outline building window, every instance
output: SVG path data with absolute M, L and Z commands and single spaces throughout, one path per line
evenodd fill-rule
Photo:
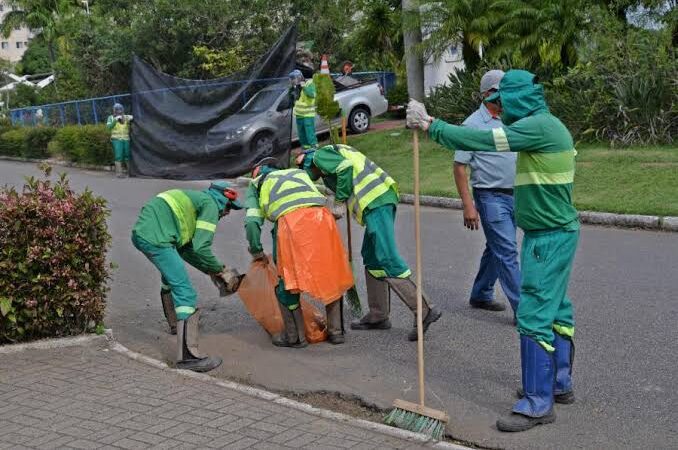
M 4 11 L 4 5 L 0 4 L 0 12 Z
M 9 42 L 3 41 L 1 44 L 1 48 L 4 49 L 8 49 L 9 47 Z
M 23 42 L 16 42 L 16 48 L 19 49 L 23 48 Z
M 20 31 L 21 30 L 21 26 L 16 26 L 18 27 L 14 27 L 15 32 L 16 31 Z
M 23 43 L 25 47 L 28 47 L 28 42 L 27 41 L 23 41 L 25 42 Z

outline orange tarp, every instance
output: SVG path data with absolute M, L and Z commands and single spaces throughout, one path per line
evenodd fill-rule
M 300 209 L 287 214 L 279 219 L 277 233 L 278 270 L 284 281 L 287 290 L 305 293 L 325 304 L 329 304 L 342 296 L 354 283 L 353 276 L 344 246 L 334 218 L 326 207 L 313 207 Z

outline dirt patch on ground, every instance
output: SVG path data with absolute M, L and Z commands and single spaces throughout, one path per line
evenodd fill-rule
M 381 423 L 388 411 L 380 410 L 377 406 L 368 404 L 356 396 L 345 395 L 335 392 L 315 392 L 303 393 L 285 392 L 281 393 L 286 397 L 309 404 L 316 407 L 341 413 L 358 418 Z
M 678 168 L 678 162 L 649 162 L 647 163 L 641 163 L 640 165 L 641 167 L 656 168 Z

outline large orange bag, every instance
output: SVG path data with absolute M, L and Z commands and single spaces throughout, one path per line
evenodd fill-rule
M 303 292 L 326 305 L 338 299 L 350 288 L 354 285 L 353 275 L 343 243 L 334 218 L 326 207 L 302 208 L 287 214 L 278 220 L 277 240 L 278 252 L 278 270 L 285 282 L 286 288 L 293 292 Z
M 284 328 L 278 300 L 275 293 L 275 289 L 278 283 L 278 275 L 276 267 L 269 255 L 266 261 L 256 261 L 252 263 L 246 277 L 243 280 L 238 290 L 238 294 L 249 313 L 270 335 L 280 334 Z M 327 339 L 327 329 L 325 315 L 312 303 L 302 297 L 301 302 L 302 311 L 304 318 L 306 340 L 311 343 L 321 342 Z

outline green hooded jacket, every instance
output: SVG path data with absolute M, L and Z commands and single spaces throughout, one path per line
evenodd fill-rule
M 558 228 L 573 230 L 580 228 L 577 213 L 573 205 L 572 198 L 576 153 L 571 135 L 563 123 L 549 112 L 545 101 L 543 87 L 535 82 L 535 75 L 523 70 L 510 70 L 504 76 L 499 86 L 499 91 L 487 99 L 487 101 L 501 100 L 504 127 L 491 130 L 479 130 L 448 124 L 441 120 L 434 120 L 429 129 L 429 134 L 432 139 L 451 150 L 456 149 L 468 151 L 509 151 L 518 152 L 516 175 L 514 186 L 516 222 L 525 232 Z

